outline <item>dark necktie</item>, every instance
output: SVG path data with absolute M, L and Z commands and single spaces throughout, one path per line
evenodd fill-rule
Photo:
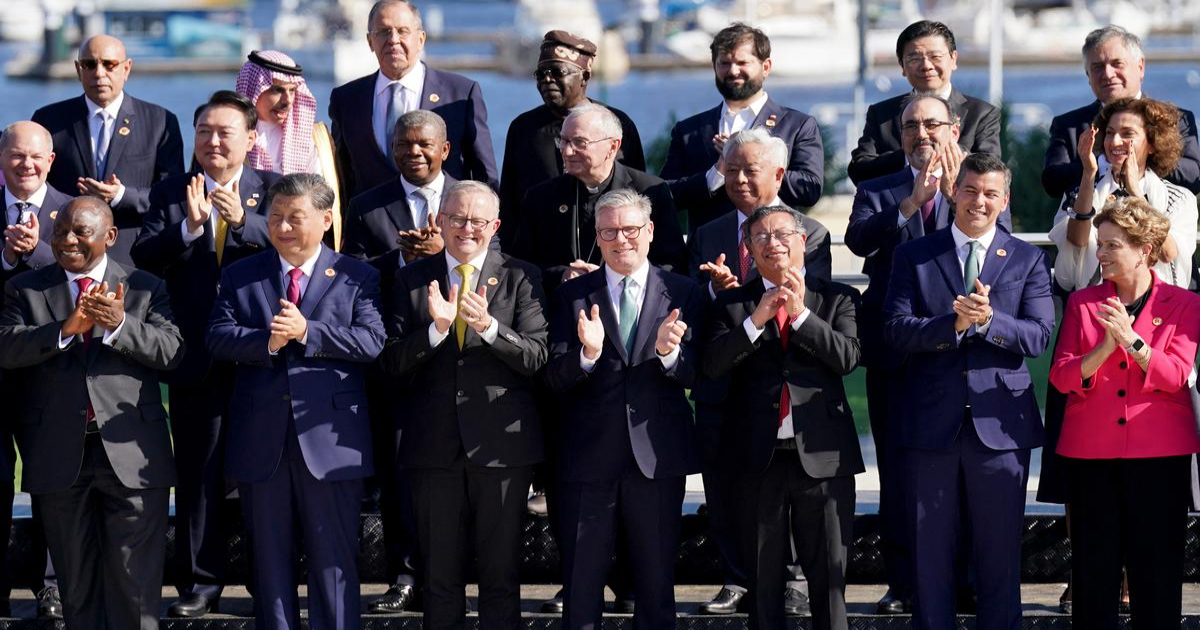
M 287 288 L 287 300 L 298 307 L 300 306 L 301 294 L 300 279 L 303 275 L 303 271 L 299 268 L 293 268 L 288 273 L 289 279 L 289 284 Z
M 6 219 L 9 226 L 21 223 L 21 215 L 33 204 L 23 201 L 16 201 L 13 205 L 16 211 L 16 216 L 11 218 L 6 215 Z
M 790 336 L 790 323 L 792 320 L 788 315 L 786 306 L 780 306 L 775 317 L 780 333 L 781 344 L 786 352 Z M 779 407 L 778 422 L 777 427 L 782 427 L 784 418 L 790 413 L 790 394 L 787 381 L 784 379 Z
M 78 294 L 76 300 L 77 307 L 83 296 L 94 282 L 91 278 L 85 276 L 75 279 L 78 287 Z M 94 409 L 89 399 L 87 407 L 87 422 L 93 421 L 95 417 Z M 89 346 L 91 342 L 91 330 L 82 335 L 83 339 L 83 344 L 86 350 Z
M 751 265 L 751 257 L 748 249 L 744 241 L 739 238 L 738 246 L 739 256 L 739 272 L 738 281 L 744 283 L 750 273 Z

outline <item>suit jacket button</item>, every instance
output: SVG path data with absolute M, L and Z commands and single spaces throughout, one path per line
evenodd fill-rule
M 1123 390 L 1118 390 L 1117 395 L 1119 397 L 1124 397 L 1126 394 L 1125 390 L 1121 389 Z
M 773 406 L 772 404 L 773 409 L 779 409 L 780 406 L 779 403 L 773 403 Z
M 463 390 L 458 390 L 457 392 L 457 396 L 459 397 L 463 397 L 465 394 Z
M 87 415 L 87 411 L 86 409 L 82 409 L 79 411 L 79 415 L 81 416 L 85 416 Z
M 425 352 L 424 351 L 417 353 L 417 358 L 422 358 L 425 356 Z
M 961 373 L 964 378 L 968 376 L 968 372 L 967 370 L 963 370 Z
M 457 365 L 459 366 L 463 366 L 464 365 L 464 361 L 460 359 L 460 360 L 457 361 Z
M 790 375 L 790 371 L 786 369 L 782 371 L 782 374 L 785 378 L 789 376 Z
M 283 401 L 291 401 L 292 398 L 290 394 L 285 394 L 281 397 Z
M 1124 425 L 1127 423 L 1127 419 L 1125 417 L 1122 417 L 1118 418 L 1117 423 L 1120 425 Z

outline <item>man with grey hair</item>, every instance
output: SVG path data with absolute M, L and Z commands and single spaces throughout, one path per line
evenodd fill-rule
M 1092 125 L 1102 106 L 1120 98 L 1141 98 L 1145 68 L 1145 54 L 1139 38 L 1120 26 L 1109 25 L 1089 33 L 1082 48 L 1085 74 L 1096 99 L 1093 103 L 1055 117 L 1050 126 L 1050 140 L 1046 153 L 1042 179 L 1043 187 L 1051 197 L 1058 199 L 1078 185 L 1082 174 L 1082 165 L 1078 156 L 1079 139 Z M 1195 116 L 1190 110 L 1180 108 L 1180 133 L 1184 140 L 1184 151 L 1175 168 L 1163 178 L 1200 194 L 1200 153 Z
M 622 129 L 619 119 L 606 107 L 593 103 L 586 103 L 571 110 L 564 122 L 559 142 L 562 153 L 565 173 L 529 189 L 522 204 L 521 224 L 511 251 L 515 256 L 538 265 L 543 271 L 548 294 L 561 283 L 598 269 L 602 259 L 602 246 L 595 238 L 597 200 L 607 192 L 626 189 L 642 194 L 650 200 L 652 217 L 658 228 L 649 255 L 651 261 L 669 271 L 684 272 L 687 256 L 670 189 L 662 179 L 620 164 L 616 159 L 622 140 Z
M 446 236 L 445 252 L 409 264 L 397 274 L 388 321 L 390 341 L 380 362 L 393 377 L 391 395 L 398 400 L 400 432 L 399 461 L 391 473 L 402 470 L 411 481 L 423 571 L 425 628 L 461 628 L 465 622 L 465 571 L 473 548 L 477 554 L 480 625 L 489 629 L 514 630 L 521 625 L 519 565 L 523 514 L 534 465 L 543 460 L 542 430 L 536 400 L 536 375 L 548 358 L 543 286 L 538 268 L 488 247 L 500 226 L 498 196 L 484 184 L 468 180 L 449 187 L 438 222 Z
M 604 266 L 559 286 L 551 331 L 551 358 L 545 378 L 563 401 L 559 444 L 559 542 L 562 554 L 565 609 L 563 629 L 600 628 L 605 583 L 619 523 L 624 526 L 628 539 L 636 605 L 632 622 L 636 628 L 674 628 L 676 621 L 673 568 L 678 544 L 685 476 L 697 470 L 692 439 L 692 413 L 684 391 L 693 385 L 698 354 L 694 330 L 702 328 L 703 291 L 691 280 L 652 265 L 647 258 L 659 227 L 653 220 L 650 199 L 629 189 L 608 192 L 596 202 L 595 235 Z
M 784 564 L 790 555 L 789 538 L 795 547 L 795 556 L 808 579 L 813 629 L 847 629 L 844 589 L 847 551 L 851 538 L 855 502 L 854 475 L 865 470 L 842 379 L 858 365 L 860 349 L 856 326 L 857 290 L 805 273 L 805 233 L 800 214 L 784 205 L 757 208 L 742 225 L 742 240 L 752 252 L 759 275 L 744 285 L 720 292 L 712 306 L 705 340 L 704 377 L 726 383 L 724 453 L 738 475 L 741 552 L 750 580 L 750 628 L 784 628 Z

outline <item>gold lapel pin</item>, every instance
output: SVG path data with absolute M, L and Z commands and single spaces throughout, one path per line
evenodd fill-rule
M 122 127 L 118 129 L 118 134 L 124 136 L 126 136 L 130 134 L 130 129 L 126 126 L 122 126 Z
M 1152 321 L 1155 326 L 1157 326 L 1162 325 L 1163 321 L 1161 317 L 1154 317 Z
M 498 279 L 495 277 L 491 277 L 487 280 L 487 284 L 490 286 L 496 286 L 498 283 Z
M 996 251 L 996 255 L 999 257 L 1005 257 L 1007 256 L 1007 252 L 1006 250 L 1001 248 Z
M 776 126 L 776 120 L 777 116 L 773 114 L 768 117 L 768 118 L 765 122 L 765 126 L 772 127 Z
M 566 213 L 568 210 L 568 206 L 564 204 L 559 206 L 558 211 L 561 213 Z
M 52 221 L 56 219 L 58 212 L 57 210 L 50 212 L 49 217 Z
M 252 207 L 256 206 L 258 203 L 257 199 L 253 198 L 251 198 L 246 201 L 246 205 Z
M 429 95 L 429 101 L 435 103 L 439 102 L 440 101 L 440 97 L 437 93 L 433 93 Z
M 336 272 L 331 268 L 327 268 L 324 272 L 326 276 L 331 278 L 335 276 Z

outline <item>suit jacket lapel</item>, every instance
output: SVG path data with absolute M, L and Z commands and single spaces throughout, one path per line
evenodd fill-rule
M 73 124 L 73 134 L 77 149 L 85 171 L 89 177 L 99 179 L 96 173 L 94 156 L 91 141 L 88 106 L 84 96 L 80 96 L 78 100 L 80 111 Z
M 410 230 L 415 228 L 406 192 L 398 176 L 395 181 L 396 189 L 393 196 L 394 200 L 385 206 L 385 211 L 391 220 L 396 230 Z
M 1006 248 L 1011 238 L 1006 232 L 997 227 L 994 239 L 986 255 L 983 267 L 980 274 L 979 279 L 984 285 L 991 285 L 995 284 L 1005 268 L 1010 257 L 1010 253 Z
M 704 121 L 699 130 L 700 135 L 699 141 L 708 160 L 714 163 L 720 158 L 715 148 L 712 145 L 711 138 L 717 134 L 724 102 L 713 109 L 706 113 Z
M 304 293 L 301 298 L 300 311 L 306 318 L 310 318 L 316 305 L 320 302 L 326 292 L 336 280 L 335 255 L 332 249 L 322 246 L 320 254 L 313 269 Z
M 280 309 L 279 302 L 284 296 L 283 279 L 283 270 L 279 261 L 279 256 L 265 256 L 261 256 L 260 279 L 259 285 L 262 289 L 269 310 L 273 313 L 278 313 Z
M 362 92 L 355 99 L 359 106 L 358 116 L 354 119 L 360 123 L 352 125 L 363 139 L 359 146 L 369 146 L 371 151 L 375 154 L 377 158 L 390 165 L 393 171 L 396 171 L 396 167 L 386 152 L 381 150 L 375 139 L 373 122 L 375 93 L 374 89 L 380 73 L 378 70 L 371 74 L 369 79 L 363 82 Z
M 1171 315 L 1174 305 L 1169 294 L 1163 294 L 1158 289 L 1161 285 L 1161 281 L 1156 276 L 1151 287 L 1152 292 L 1142 311 L 1133 321 L 1132 330 L 1149 343 L 1153 336 L 1156 320 L 1160 322 L 1164 319 L 1174 320 L 1174 317 L 1162 317 L 1166 315 Z M 1115 284 L 1108 283 L 1113 289 L 1113 294 L 1115 297 Z
M 60 267 L 58 271 L 58 281 L 47 289 L 44 293 L 48 308 L 56 320 L 64 321 L 70 316 L 74 309 L 73 303 L 66 273 Z
M 655 351 L 654 345 L 657 337 L 657 329 L 661 320 L 665 319 L 669 312 L 665 310 L 670 302 L 669 293 L 659 274 L 659 270 L 651 265 L 647 278 L 642 307 L 639 314 L 638 323 L 633 346 L 634 354 L 630 361 L 632 365 L 652 358 Z
M 619 328 L 612 303 L 608 293 L 606 278 L 606 267 L 602 265 L 600 270 L 593 272 L 594 277 L 592 290 L 589 294 L 589 305 L 597 305 L 599 309 L 599 314 L 605 330 L 605 337 L 610 343 L 609 345 L 616 349 L 623 362 L 629 364 L 629 357 L 620 339 Z M 590 313 L 586 314 L 590 317 Z
M 768 98 L 756 117 L 748 128 L 749 129 L 761 126 L 766 126 L 768 131 L 773 132 L 775 125 L 784 113 L 781 107 L 772 100 Z M 775 123 L 767 124 L 774 119 Z
M 138 127 L 132 98 L 126 94 L 116 118 L 113 122 L 112 136 L 110 142 L 109 155 L 105 163 L 106 172 L 102 174 L 102 178 L 107 178 L 115 169 L 120 162 L 128 144 L 132 142 L 132 138 L 141 131 Z M 128 129 L 128 134 L 124 135 L 120 133 L 120 129 Z
M 953 296 L 962 295 L 964 287 L 964 275 L 963 270 L 958 261 L 955 243 L 952 235 L 949 230 L 940 230 L 930 237 L 940 239 L 936 249 L 941 251 L 934 260 L 942 273 L 947 284 Z

